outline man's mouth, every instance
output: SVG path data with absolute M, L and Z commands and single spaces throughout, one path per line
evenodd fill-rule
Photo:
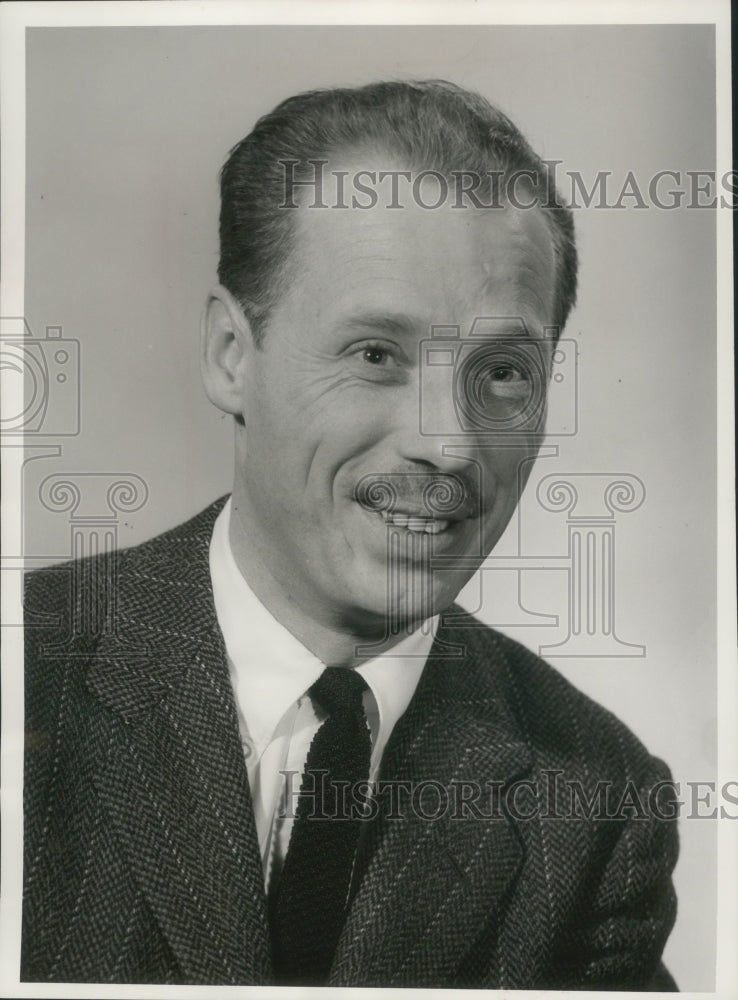
M 361 508 L 370 514 L 378 515 L 387 526 L 419 535 L 440 535 L 444 533 L 453 534 L 452 527 L 475 516 L 476 509 L 470 489 L 458 476 L 449 474 L 444 476 L 413 472 L 397 472 L 364 476 L 358 483 L 353 496 Z
M 415 514 L 396 512 L 378 511 L 379 515 L 386 524 L 405 529 L 416 533 L 439 534 L 447 529 L 452 521 L 420 516 Z

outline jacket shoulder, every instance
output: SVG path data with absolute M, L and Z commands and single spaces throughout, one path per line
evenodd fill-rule
M 86 658 L 93 656 L 107 624 L 122 625 L 130 612 L 140 610 L 141 606 L 151 607 L 161 582 L 172 583 L 195 576 L 203 588 L 209 583 L 208 554 L 213 525 L 227 498 L 222 497 L 192 518 L 138 545 L 64 562 L 26 573 L 24 584 L 25 668 L 27 703 L 38 684 L 44 687 L 67 671 L 82 673 Z
M 157 568 L 162 572 L 175 569 L 180 572 L 193 555 L 193 549 L 207 550 L 215 521 L 228 497 L 223 496 L 193 517 L 137 545 L 66 561 L 27 572 L 24 579 L 24 606 L 27 614 L 59 613 L 68 610 L 72 591 L 84 585 L 95 586 L 104 582 L 106 572 L 114 564 L 116 573 Z
M 494 672 L 484 671 L 493 684 L 502 685 L 505 698 L 515 716 L 519 726 L 541 766 L 562 766 L 569 772 L 581 771 L 596 777 L 609 777 L 616 781 L 625 781 L 655 770 L 665 778 L 670 775 L 666 766 L 651 755 L 639 738 L 612 712 L 581 691 L 550 664 L 519 642 L 473 619 L 477 627 L 472 630 L 479 660 L 483 665 L 496 659 L 503 669 Z

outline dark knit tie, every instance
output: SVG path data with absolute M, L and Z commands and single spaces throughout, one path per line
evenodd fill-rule
M 313 738 L 308 754 L 287 854 L 271 912 L 272 957 L 276 983 L 283 984 L 318 985 L 326 981 L 340 933 L 345 920 L 352 873 L 361 823 L 360 807 L 365 798 L 354 786 L 368 780 L 371 745 L 362 699 L 366 684 L 354 670 L 346 668 L 327 668 L 308 693 L 329 714 Z

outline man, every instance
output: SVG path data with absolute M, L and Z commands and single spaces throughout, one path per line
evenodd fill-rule
M 576 259 L 571 218 L 558 201 L 549 172 L 511 123 L 479 96 L 442 82 L 384 84 L 305 94 L 286 100 L 233 149 L 222 173 L 220 283 L 209 296 L 203 326 L 202 370 L 209 399 L 235 419 L 234 492 L 187 523 L 134 549 L 33 574 L 26 607 L 55 617 L 56 628 L 29 630 L 27 661 L 26 844 L 22 976 L 27 980 L 523 988 L 674 989 L 659 959 L 676 912 L 671 879 L 677 836 L 661 795 L 669 774 L 624 727 L 527 650 L 462 613 L 453 599 L 497 542 L 514 510 L 541 441 L 551 353 L 576 295 Z M 108 627 L 100 638 L 83 627 L 85 608 L 101 600 Z

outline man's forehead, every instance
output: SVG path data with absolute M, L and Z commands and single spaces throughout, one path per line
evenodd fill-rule
M 410 203 L 397 209 L 378 205 L 371 208 L 312 208 L 304 203 L 294 211 L 296 260 L 318 296 L 328 293 L 335 308 L 345 310 L 353 303 L 376 303 L 368 315 L 391 317 L 396 314 L 427 315 L 429 323 L 464 322 L 493 307 L 499 316 L 527 311 L 548 322 L 553 312 L 555 289 L 555 259 L 551 231 L 540 208 L 519 210 L 510 206 L 485 210 L 442 207 L 432 211 Z

